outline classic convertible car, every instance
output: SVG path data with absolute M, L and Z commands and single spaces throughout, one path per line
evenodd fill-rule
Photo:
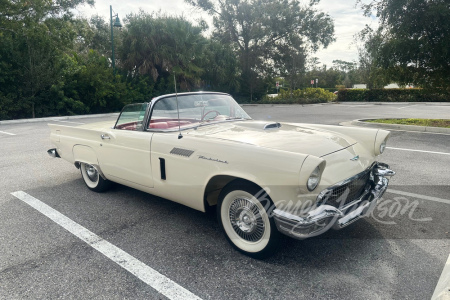
M 253 257 L 261 258 L 272 254 L 279 243 L 280 233 L 299 239 L 303 239 L 319 235 L 331 228 L 340 229 L 369 214 L 388 186 L 388 178 L 395 174 L 387 165 L 377 161 L 377 157 L 384 151 L 390 132 L 382 130 L 336 126 L 255 121 L 228 94 L 208 92 L 164 95 L 153 99 L 148 103 L 126 105 L 115 123 L 109 121 L 74 127 L 50 124 L 52 141 L 56 147 L 47 151 L 51 156 L 64 158 L 81 170 L 81 175 L 88 188 L 97 192 L 104 192 L 112 182 L 118 183 L 180 203 L 200 211 L 216 206 L 218 220 L 229 242 L 238 250 Z

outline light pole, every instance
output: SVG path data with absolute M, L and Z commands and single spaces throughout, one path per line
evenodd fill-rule
M 114 17 L 116 17 L 114 24 L 113 25 L 113 14 L 112 5 L 110 5 L 110 15 L 111 33 L 112 52 L 112 62 L 113 72 L 115 76 L 115 65 L 114 46 L 114 42 L 113 27 L 122 27 L 120 20 L 118 16 L 118 13 L 115 14 Z

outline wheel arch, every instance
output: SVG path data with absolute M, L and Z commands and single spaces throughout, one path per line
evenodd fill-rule
M 92 148 L 88 146 L 78 144 L 73 146 L 72 150 L 75 163 L 77 162 L 80 163 L 80 162 L 87 163 L 93 165 L 98 165 L 98 161 L 96 153 L 93 148 Z
M 204 194 L 204 207 L 205 211 L 208 211 L 210 207 L 217 205 L 218 198 L 223 188 L 229 184 L 233 183 L 240 182 L 251 185 L 259 189 L 263 189 L 262 187 L 253 181 L 239 176 L 233 175 L 228 175 L 222 174 L 224 175 L 215 175 L 211 177 L 205 187 Z
M 73 151 L 72 149 L 74 160 L 74 164 L 77 169 L 80 169 L 81 163 L 84 163 L 89 164 L 95 167 L 101 177 L 106 180 L 107 179 L 102 171 L 98 162 L 97 154 L 96 153 L 93 148 L 92 148 L 88 146 L 78 144 L 73 146 Z

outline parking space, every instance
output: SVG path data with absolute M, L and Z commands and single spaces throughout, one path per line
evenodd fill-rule
M 450 252 L 450 171 L 450 135 L 394 131 L 388 144 L 390 148 L 381 158 L 397 172 L 390 184 L 390 188 L 372 215 L 342 230 L 328 232 L 322 236 L 302 241 L 283 239 L 280 252 L 269 259 L 261 261 L 244 256 L 232 249 L 220 231 L 215 217 L 127 187 L 117 185 L 111 191 L 101 194 L 93 193 L 85 187 L 78 170 L 63 160 L 48 157 L 46 150 L 52 147 L 46 122 L 0 125 L 0 248 L 0 299 L 48 298 L 155 299 L 199 298 L 206 299 L 429 299 L 434 291 Z M 262 105 L 243 107 L 253 118 L 277 121 L 334 124 L 359 118 L 380 117 L 407 117 L 450 118 L 450 106 L 400 104 L 383 105 L 354 104 L 275 106 Z M 56 211 L 56 221 L 21 199 L 17 191 L 21 191 Z M 68 126 L 107 120 L 115 121 L 115 117 L 105 117 L 57 121 Z M 64 228 L 64 217 L 71 229 Z

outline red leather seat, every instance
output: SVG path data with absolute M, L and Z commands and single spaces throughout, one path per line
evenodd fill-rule
M 178 127 L 178 125 L 182 126 L 190 124 L 192 122 L 186 121 L 179 121 L 181 122 L 175 121 L 169 121 L 167 122 L 169 127 Z
M 158 129 L 165 129 L 169 128 L 169 126 L 167 122 L 156 122 L 154 123 L 150 123 L 149 128 Z

